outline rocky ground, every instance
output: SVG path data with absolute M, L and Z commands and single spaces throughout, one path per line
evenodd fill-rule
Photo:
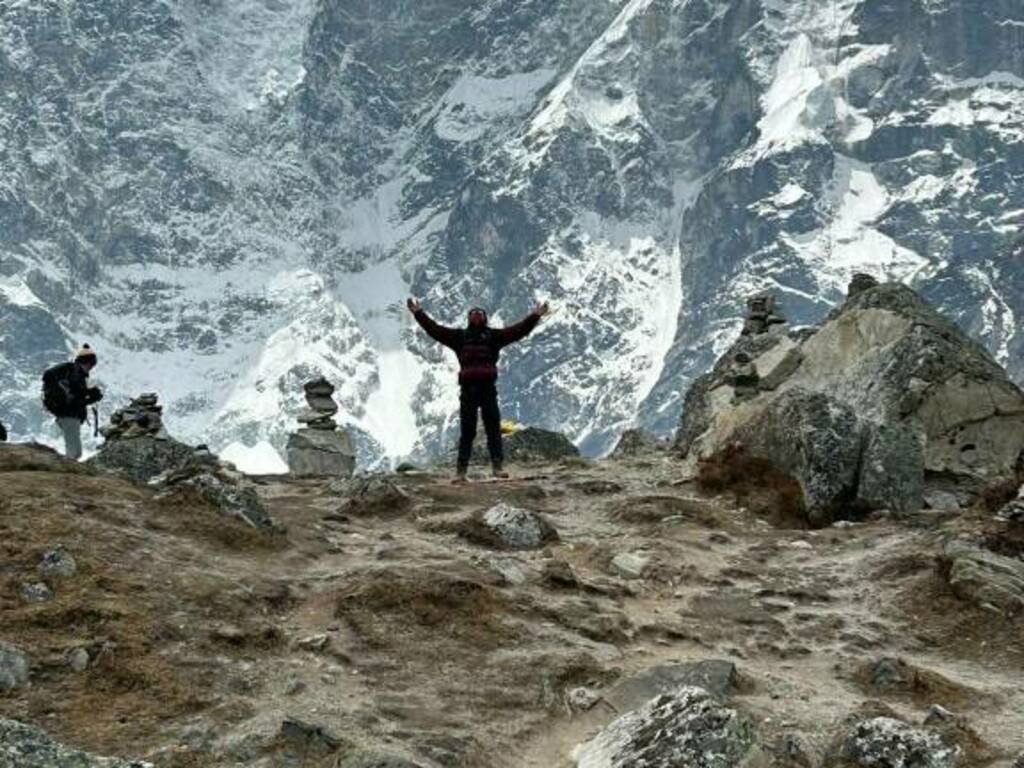
M 1024 749 L 1024 528 L 997 521 L 986 507 L 875 514 L 861 522 L 807 531 L 796 518 L 769 514 L 760 495 L 729 489 L 704 494 L 672 455 L 653 451 L 596 463 L 580 459 L 516 467 L 514 481 L 451 486 L 445 473 L 411 472 L 331 484 L 317 479 L 254 478 L 259 496 L 281 529 L 268 534 L 215 511 L 196 490 L 139 484 L 24 446 L 0 446 L 0 766 L 79 766 L 47 747 L 42 731 L 69 748 L 151 762 L 159 767 L 278 766 L 528 768 L 705 765 L 1011 766 Z

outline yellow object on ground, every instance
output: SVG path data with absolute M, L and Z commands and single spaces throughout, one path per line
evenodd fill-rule
M 519 424 L 510 419 L 503 419 L 500 424 L 501 428 L 501 433 L 504 435 L 511 434 L 524 428 L 524 425 Z

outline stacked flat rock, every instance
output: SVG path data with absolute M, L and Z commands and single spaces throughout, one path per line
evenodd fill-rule
M 308 407 L 298 416 L 298 421 L 311 429 L 334 431 L 337 427 L 334 417 L 338 411 L 338 407 L 332 397 L 335 390 L 334 386 L 324 378 L 320 377 L 304 384 L 305 395 Z
M 322 376 L 304 384 L 307 407 L 297 418 L 303 427 L 289 436 L 287 447 L 289 471 L 296 475 L 352 476 L 355 465 L 355 449 L 350 435 L 344 430 L 339 428 L 334 418 L 339 409 L 333 398 L 335 387 Z
M 780 326 L 785 324 L 786 320 L 777 307 L 774 295 L 766 293 L 751 297 L 747 302 L 747 315 L 742 332 L 743 335 L 756 335 L 768 332 L 774 326 Z
M 129 405 L 114 412 L 111 417 L 110 424 L 100 430 L 107 441 L 145 437 L 157 437 L 163 432 L 162 413 L 162 407 L 158 403 L 158 396 L 154 393 L 145 393 L 131 400 Z

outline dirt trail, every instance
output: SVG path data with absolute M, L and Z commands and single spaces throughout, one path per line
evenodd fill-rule
M 991 765 L 1007 765 L 1024 747 L 1024 650 L 1021 625 L 966 606 L 950 594 L 934 568 L 942 537 L 979 524 L 973 513 L 884 519 L 816 532 L 774 527 L 725 499 L 704 498 L 679 478 L 671 459 L 530 467 L 516 482 L 453 487 L 439 474 L 392 475 L 410 499 L 407 508 L 354 514 L 325 483 L 263 477 L 258 490 L 288 535 L 269 542 L 207 508 L 178 506 L 148 490 L 105 476 L 70 475 L 63 471 L 2 473 L 0 487 L 1 639 L 19 644 L 33 659 L 33 684 L 0 701 L 0 713 L 38 724 L 62 739 L 99 752 L 147 757 L 164 766 L 325 765 L 365 745 L 429 765 L 475 768 L 571 767 L 570 751 L 616 715 L 605 700 L 584 712 L 571 712 L 567 692 L 582 686 L 601 696 L 618 682 L 659 663 L 723 659 L 735 662 L 741 682 L 731 701 L 756 717 L 766 738 L 796 735 L 816 765 L 838 723 L 867 700 L 880 700 L 914 723 L 936 702 L 964 716 L 997 756 Z M 541 550 L 509 553 L 474 545 L 457 535 L 458 525 L 469 513 L 502 501 L 544 513 L 562 538 Z M 47 603 L 26 606 L 16 597 L 44 549 L 61 542 L 80 566 Z M 328 757 L 283 759 L 278 735 L 285 716 L 317 724 L 345 742 Z M 870 664 L 896 656 L 924 673 L 916 690 L 886 690 L 871 686 Z M 650 562 L 642 579 L 624 579 L 611 562 L 622 553 L 642 553 Z M 68 669 L 64 656 L 75 647 L 88 647 L 93 663 L 81 674 Z

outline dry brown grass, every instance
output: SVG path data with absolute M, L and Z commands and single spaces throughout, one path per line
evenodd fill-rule
M 364 574 L 338 594 L 335 615 L 346 620 L 352 629 L 371 647 L 380 648 L 393 647 L 412 640 L 423 633 L 431 633 L 435 639 L 440 636 L 478 650 L 491 650 L 511 643 L 517 634 L 505 619 L 511 608 L 504 596 L 492 586 L 468 576 L 435 572 L 431 573 L 408 573 L 393 571 L 372 571 Z
M 746 507 L 756 514 L 765 518 L 778 527 L 807 527 L 807 513 L 802 489 L 797 480 L 787 473 L 780 471 L 768 460 L 749 454 L 742 445 L 729 446 L 700 462 L 697 479 L 697 486 L 702 492 L 718 495 L 730 495 L 735 503 Z

